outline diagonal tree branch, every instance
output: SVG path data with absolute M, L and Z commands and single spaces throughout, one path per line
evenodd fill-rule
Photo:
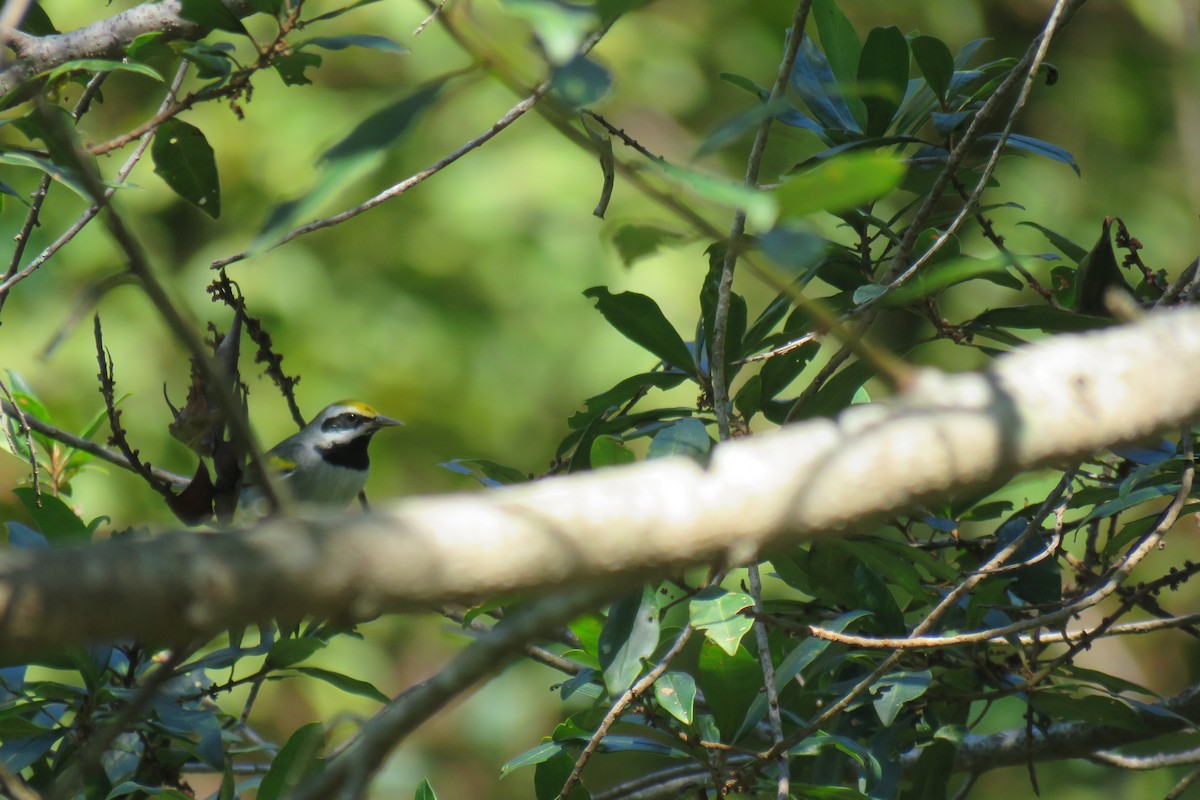
M 139 35 L 151 32 L 162 32 L 164 40 L 199 39 L 206 35 L 210 29 L 182 17 L 182 0 L 161 0 L 161 2 L 148 2 L 67 33 L 40 37 L 13 30 L 9 45 L 18 58 L 0 73 L 0 96 L 5 95 L 39 74 L 73 60 L 101 58 L 111 59 L 124 56 L 124 48 Z M 240 18 L 256 13 L 253 3 L 248 0 L 222 0 L 230 12 Z
M 78 549 L 11 552 L 0 555 L 0 658 L 12 661 L 72 642 L 101 641 L 131 634 L 145 640 L 199 636 L 270 617 L 361 619 L 380 613 L 486 596 L 596 582 L 621 585 L 689 563 L 744 563 L 766 549 L 845 531 L 960 490 L 999 483 L 1017 473 L 1174 429 L 1200 415 L 1200 373 L 1175 367 L 1200 360 L 1200 309 L 1174 309 L 1154 312 L 1138 323 L 1091 333 L 1056 337 L 997 360 L 991 371 L 974 374 L 920 373 L 909 391 L 890 402 L 852 407 L 834 420 L 813 420 L 769 434 L 725 443 L 706 468 L 684 458 L 665 459 L 486 492 L 402 501 L 368 515 L 276 520 L 237 535 L 166 534 L 149 540 L 120 539 Z

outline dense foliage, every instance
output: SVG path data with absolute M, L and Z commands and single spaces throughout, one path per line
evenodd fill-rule
M 7 448 L 33 470 L 6 525 L 8 549 L 85 545 L 96 536 L 149 537 L 149 530 L 111 524 L 104 501 L 81 502 L 72 490 L 101 459 L 129 467 L 187 524 L 224 525 L 247 452 L 230 409 L 244 408 L 252 369 L 267 375 L 302 422 L 287 346 L 305 326 L 271 295 L 288 289 L 235 270 L 322 229 L 373 225 L 358 214 L 442 175 L 439 171 L 529 113 L 541 112 L 559 137 L 599 160 L 592 186 L 570 186 L 569 204 L 627 217 L 607 232 L 626 268 L 671 251 L 699 262 L 688 297 L 577 282 L 611 331 L 637 345 L 636 368 L 550 425 L 560 441 L 536 476 L 498 454 L 448 453 L 441 466 L 494 487 L 680 454 L 704 463 L 719 443 L 879 400 L 908 384 L 915 364 L 973 368 L 1041 336 L 1100 328 L 1191 297 L 1191 273 L 1144 264 L 1133 226 L 1115 215 L 1073 222 L 1026 211 L 1027 199 L 1007 191 L 1009 171 L 1034 158 L 1053 168 L 1044 191 L 1088 173 L 1067 148 L 1021 131 L 1027 97 L 1057 91 L 1068 65 L 1051 65 L 1037 43 L 1056 40 L 1081 3 L 1060 3 L 1033 36 L 1004 53 L 987 40 L 953 41 L 905 29 L 883 11 L 864 26 L 848 18 L 850 2 L 803 1 L 776 34 L 779 81 L 734 62 L 702 65 L 705 80 L 724 82 L 730 104 L 686 157 L 648 144 L 662 136 L 605 113 L 614 81 L 637 81 L 603 51 L 604 37 L 654 11 L 639 0 L 600 0 L 588 5 L 509 0 L 477 20 L 452 2 L 431 12 L 430 30 L 443 26 L 477 65 L 433 74 L 371 112 L 354 106 L 354 124 L 317 157 L 312 186 L 255 218 L 230 212 L 209 107 L 254 115 L 257 84 L 271 78 L 302 93 L 347 49 L 387 59 L 407 50 L 391 38 L 346 28 L 373 3 L 185 0 L 180 16 L 203 30 L 146 30 L 107 56 L 61 61 L 5 86 L 4 217 L 19 236 L 0 287 L 0 309 L 19 317 L 22 283 L 81 243 L 73 230 L 33 259 L 25 250 L 40 216 L 78 196 L 112 243 L 109 271 L 79 306 L 100 311 L 93 330 L 103 403 L 85 425 L 14 369 L 4 379 Z M 757 796 L 907 798 L 966 796 L 981 775 L 1000 766 L 1039 787 L 1043 758 L 1082 757 L 1121 766 L 1114 748 L 1182 727 L 1187 701 L 1080 658 L 1107 637 L 1157 630 L 1195 637 L 1194 623 L 1174 599 L 1198 567 L 1162 543 L 1174 524 L 1192 512 L 1193 430 L 1179 436 L 958 495 L 950 502 L 744 563 L 682 571 L 584 615 L 528 656 L 558 671 L 556 723 L 525 751 L 510 741 L 499 777 L 531 776 L 535 797 Z M 387 706 L 390 697 L 350 667 L 317 666 L 315 655 L 365 634 L 320 620 L 280 620 L 229 632 L 217 642 L 126 642 L 75 648 L 0 670 L 0 790 L 14 797 L 299 797 L 336 756 L 330 719 L 262 735 L 251 713 L 263 686 L 312 680 Z M 187 398 L 156 424 L 188 448 L 176 474 L 147 465 L 121 420 L 133 332 L 111 346 L 107 292 L 132 280 L 179 343 L 169 368 Z M 217 224 L 190 220 L 185 240 L 209 230 L 226 246 L 205 279 L 174 282 L 137 241 L 141 231 L 123 205 L 129 173 L 145 156 L 162 186 Z M 362 204 L 312 222 L 390 162 L 400 146 L 439 120 L 448 159 Z M 526 98 L 481 137 L 444 141 L 448 103 L 486 73 Z M 537 601 L 495 597 L 475 608 L 445 610 L 466 631 L 484 630 Z M 60 21 L 34 2 L 12 43 L 19 65 Z M 1068 738 L 1058 752 L 1017 752 L 983 737 L 1000 730 Z M 486 44 L 487 25 L 528 28 L 534 53 L 507 54 Z M 114 113 L 123 93 L 169 83 L 159 110 Z M 337 333 L 345 349 L 370 336 L 376 307 Z M 435 773 L 399 793 L 431 798 L 446 777 Z M 443 299 L 455 282 L 431 279 L 418 290 Z M 74 395 L 94 397 L 90 374 L 71 375 Z M 15 176 L 31 169 L 39 177 L 31 202 Z M 1191 745 L 1158 741 L 1147 750 L 1159 756 Z M 622 193 L 637 190 L 649 202 L 622 208 Z M 488 226 L 486 215 L 440 225 Z M 123 168 L 100 156 L 132 152 Z M 158 393 L 155 373 L 136 392 Z M 401 270 L 383 281 L 419 281 Z M 207 329 L 189 317 L 206 307 Z

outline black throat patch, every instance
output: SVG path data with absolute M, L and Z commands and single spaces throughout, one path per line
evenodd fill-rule
M 330 464 L 356 470 L 367 470 L 369 465 L 368 446 L 372 434 L 366 434 L 358 437 L 348 442 L 318 449 L 323 459 Z

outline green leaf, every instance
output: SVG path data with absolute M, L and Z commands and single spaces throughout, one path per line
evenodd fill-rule
M 829 640 L 816 637 L 810 637 L 805 639 L 785 657 L 775 670 L 777 686 L 781 689 L 789 684 L 806 669 L 833 643 Z M 767 701 L 765 693 L 761 693 L 753 700 L 739 729 L 734 738 L 739 739 L 751 731 L 767 714 Z M 868 616 L 869 612 L 862 610 L 857 610 L 843 614 L 832 620 L 822 623 L 821 627 L 836 633 L 841 633 L 854 621 Z
M 685 725 L 690 725 L 693 719 L 696 684 L 694 678 L 689 673 L 671 670 L 665 673 L 654 683 L 655 698 L 662 708 Z
M 885 308 L 901 308 L 933 295 L 951 286 L 982 278 L 1015 290 L 1021 290 L 1022 284 L 1005 271 L 1003 258 L 985 260 L 964 256 L 956 259 L 932 263 L 891 292 L 881 303 Z
M 851 110 L 828 59 L 813 43 L 810 37 L 804 34 L 790 79 L 792 87 L 819 123 L 816 131 L 826 139 L 825 129 L 855 132 L 861 132 L 861 127 Z
M 658 644 L 660 635 L 659 615 L 654 588 L 647 584 L 640 592 L 628 595 L 613 603 L 599 638 L 599 658 L 608 692 L 615 697 L 630 687 L 644 669 L 643 660 L 652 655 Z
M 806 403 L 793 414 L 793 419 L 797 421 L 814 417 L 831 417 L 850 405 L 859 389 L 875 375 L 875 366 L 859 360 L 843 368 L 832 378 Z
M 608 93 L 612 85 L 612 76 L 609 70 L 588 56 L 580 54 L 554 69 L 551 76 L 551 85 L 554 94 L 559 101 L 572 108 L 579 108 L 594 104 Z
M 568 426 L 575 430 L 583 429 L 597 417 L 626 404 L 650 388 L 666 389 L 675 387 L 684 381 L 686 377 L 681 371 L 644 373 L 626 378 L 607 391 L 589 398 L 585 402 L 585 410 L 578 412 L 568 419 Z
M 921 35 L 914 38 L 910 44 L 913 55 L 929 87 L 941 103 L 945 106 L 947 95 L 955 70 L 954 59 L 945 43 L 933 36 Z
M 314 637 L 295 639 L 283 639 L 274 643 L 268 651 L 264 665 L 264 669 L 275 669 L 287 667 L 300 663 L 326 646 L 325 642 Z
M 762 671 L 757 659 L 747 651 L 745 647 L 740 647 L 732 657 L 716 644 L 706 639 L 702 644 L 698 661 L 697 684 L 708 704 L 723 742 L 729 744 L 736 742 L 735 737 L 748 709 L 762 690 Z
M 220 217 L 220 190 L 218 174 L 213 150 L 200 129 L 177 119 L 170 119 L 163 122 L 156 133 L 152 144 L 151 153 L 156 172 L 176 194 L 214 219 Z
M 957 748 L 953 743 L 939 739 L 921 748 L 915 765 L 912 770 L 911 783 L 900 796 L 902 800 L 927 800 L 946 797 L 949 781 L 953 774 L 953 763 Z
M 802 283 L 811 280 L 828 249 L 830 244 L 826 239 L 803 225 L 782 223 L 776 225 L 758 238 L 758 245 L 767 256 L 773 261 L 793 274 L 800 275 L 799 279 Z
M 165 34 L 161 31 L 153 31 L 141 34 L 134 38 L 126 48 L 126 54 L 129 59 L 136 62 L 148 62 L 153 59 L 167 59 L 175 57 L 175 53 L 165 40 Z
M 785 98 L 778 98 L 772 101 L 758 104 L 737 114 L 721 123 L 701 141 L 693 157 L 700 158 L 729 146 L 750 130 L 757 128 L 764 120 L 773 118 L 792 107 Z
M 747 594 L 739 592 L 731 592 L 720 587 L 708 587 L 697 594 L 689 603 L 689 617 L 691 625 L 697 629 L 705 631 L 706 637 L 720 647 L 731 656 L 735 654 L 743 637 L 753 625 L 753 619 L 738 612 L 753 606 L 753 599 Z
M 1075 332 L 1097 329 L 1112 324 L 1109 320 L 1047 305 L 1009 307 L 989 310 L 975 317 L 967 326 L 972 330 L 991 327 L 998 328 L 1039 329 L 1048 333 Z
M 890 726 L 894 722 L 904 705 L 922 696 L 932 684 L 932 675 L 927 669 L 919 672 L 902 671 L 890 674 L 881 679 L 871 690 L 875 697 L 873 705 L 883 725 Z
M 557 65 L 565 63 L 577 55 L 586 36 L 592 31 L 598 20 L 593 10 L 585 6 L 553 0 L 503 0 L 502 5 L 513 14 L 527 20 L 533 28 L 551 63 Z
M 324 13 L 307 21 L 309 24 L 334 18 L 342 15 L 352 10 L 375 3 L 380 2 L 380 0 L 357 0 L 357 1 L 338 9 Z
M 180 52 L 184 58 L 197 66 L 198 76 L 202 79 L 216 79 L 221 82 L 230 75 L 233 65 L 231 53 L 231 48 L 223 44 L 215 45 L 199 42 L 185 48 Z
M 842 85 L 850 86 L 854 84 L 862 49 L 857 33 L 853 25 L 841 10 L 836 0 L 814 0 L 810 12 L 816 24 L 821 44 L 833 74 Z
M 534 800 L 590 800 L 590 795 L 582 781 L 578 782 L 567 796 L 562 797 L 562 789 L 573 770 L 575 759 L 570 753 L 560 752 L 535 765 L 534 782 Z
M 655 301 L 644 295 L 632 292 L 625 292 L 615 295 L 602 285 L 586 289 L 583 294 L 596 301 L 597 308 L 609 323 L 621 333 L 668 364 L 689 373 L 694 372 L 695 367 L 691 353 L 681 337 L 665 318 Z
M 367 698 L 385 704 L 390 703 L 390 698 L 368 682 L 356 679 L 337 672 L 315 667 L 293 667 L 298 672 L 319 679 L 347 693 Z
M 276 756 L 258 788 L 256 800 L 279 800 L 290 795 L 299 786 L 309 784 L 323 771 L 324 761 L 317 756 L 324 745 L 324 733 L 321 723 L 315 722 L 301 727 L 292 735 Z
M 859 92 L 867 111 L 867 122 L 865 133 L 869 136 L 880 136 L 886 131 L 905 94 L 908 85 L 910 56 L 908 41 L 896 26 L 873 28 L 863 46 L 858 69 L 858 80 Z
M 799 218 L 818 211 L 841 212 L 872 202 L 894 190 L 904 177 L 906 166 L 903 160 L 893 155 L 854 152 L 828 159 L 819 163 L 813 168 L 790 177 L 774 193 L 779 205 L 780 217 L 787 219 Z
M 1082 313 L 1097 316 L 1111 316 L 1104 297 L 1110 289 L 1119 289 L 1129 293 L 1130 289 L 1123 277 L 1114 252 L 1111 233 L 1112 218 L 1107 217 L 1103 220 L 1101 236 L 1092 249 L 1078 264 L 1077 271 L 1076 310 Z
M 446 462 L 441 462 L 436 465 L 454 472 L 474 478 L 484 485 L 493 488 L 527 482 L 530 476 L 513 468 L 485 459 L 475 459 L 457 458 Z
M 1066 164 L 1071 167 L 1077 176 L 1081 176 L 1081 171 L 1073 156 L 1065 149 L 1036 138 L 1013 133 L 1009 135 L 1005 141 L 1005 149 L 1011 149 L 1045 157 Z M 1000 133 L 991 133 L 978 137 L 981 143 L 986 142 L 999 141 Z
M 437 800 L 436 794 L 427 778 L 423 778 L 418 785 L 414 795 L 414 800 Z
M 356 158 L 381 152 L 397 141 L 438 96 L 446 82 L 437 81 L 401 100 L 376 112 L 360 123 L 344 138 L 329 149 L 318 159 L 318 163 L 327 163 Z
M 181 8 L 180 14 L 183 18 L 197 23 L 205 27 L 249 36 L 248 32 L 238 17 L 220 0 L 180 0 Z
M 713 443 L 706 430 L 704 423 L 694 418 L 685 418 L 676 421 L 656 433 L 651 442 L 647 455 L 647 460 L 677 455 L 689 457 L 702 464 L 707 463 Z
M 1035 709 L 1049 715 L 1057 722 L 1080 722 L 1100 726 L 1110 726 L 1136 733 L 1144 733 L 1147 729 L 1146 724 L 1136 712 L 1128 704 L 1110 696 L 1092 695 L 1079 696 L 1065 693 L 1043 691 L 1032 694 L 1029 699 L 1030 704 Z
M 761 383 L 761 397 L 764 402 L 772 399 L 791 384 L 801 373 L 810 361 L 819 352 L 820 344 L 815 342 L 808 342 L 785 353 L 773 356 L 766 361 L 760 373 Z
M 327 150 L 318 160 L 322 169 L 315 186 L 308 194 L 274 208 L 252 247 L 256 251 L 267 248 L 302 219 L 313 215 L 327 200 L 369 169 L 398 138 L 407 131 L 417 118 L 436 98 L 445 82 L 437 82 L 371 115 L 339 142 Z
M 1110 501 L 1102 503 L 1096 506 L 1076 524 L 1082 525 L 1094 519 L 1100 519 L 1108 517 L 1153 499 L 1178 492 L 1179 484 L 1168 483 L 1154 486 L 1145 486 L 1122 495 Z
M 514 770 L 539 764 L 565 751 L 565 746 L 557 741 L 547 740 L 521 753 L 504 763 L 500 769 L 500 779 L 504 778 Z
M 315 37 L 295 46 L 296 50 L 311 46 L 319 47 L 324 49 L 338 51 L 353 47 L 358 47 L 399 54 L 409 53 L 409 49 L 403 45 L 387 37 L 373 34 L 350 34 L 330 37 Z
M 630 224 L 619 227 L 612 236 L 612 240 L 624 265 L 629 268 L 637 261 L 653 254 L 661 248 L 684 240 L 684 235 L 676 231 L 666 229 L 653 225 L 638 225 Z
M 33 168 L 39 170 L 73 191 L 81 198 L 90 204 L 93 200 L 90 194 L 73 170 L 63 167 L 48 159 L 17 151 L 0 152 L 0 164 Z
M 590 462 L 593 469 L 609 466 L 618 466 L 636 462 L 636 456 L 623 442 L 615 437 L 607 435 L 602 435 L 595 438 L 592 443 L 590 453 Z
M 774 223 L 778 214 L 777 203 L 774 193 L 756 189 L 732 181 L 676 166 L 660 160 L 650 162 L 670 178 L 679 181 L 705 199 L 731 209 L 743 209 L 746 213 L 747 224 L 752 228 L 765 229 Z
M 97 59 L 83 59 L 66 62 L 41 74 L 47 77 L 47 82 L 52 83 L 61 76 L 76 71 L 83 71 L 97 74 L 118 71 L 131 72 L 149 77 L 161 83 L 165 81 L 163 76 L 154 69 L 142 63 Z
M 903 633 L 905 628 L 903 615 L 887 584 L 870 566 L 860 561 L 855 567 L 852 579 L 852 587 L 859 606 L 872 612 L 873 617 L 868 623 L 868 627 L 874 632 L 880 635 L 895 635 Z
M 1077 263 L 1083 260 L 1088 251 L 1060 234 L 1035 222 L 1024 221 L 1017 224 L 1033 227 L 1042 233 L 1066 258 Z
M 323 62 L 321 55 L 301 50 L 294 51 L 274 58 L 271 65 L 276 71 L 285 85 L 290 86 L 301 86 L 311 84 L 312 80 L 304 73 L 307 69 L 320 67 Z
M 16 495 L 32 518 L 38 529 L 52 545 L 84 544 L 91 540 L 91 533 L 87 526 L 64 501 L 58 497 L 45 493 L 40 494 L 40 500 L 31 487 L 18 487 L 10 490 Z

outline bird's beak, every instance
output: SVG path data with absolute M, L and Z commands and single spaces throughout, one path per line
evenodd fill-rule
M 374 428 L 381 428 L 404 425 L 405 422 L 380 415 L 374 418 L 373 422 Z

